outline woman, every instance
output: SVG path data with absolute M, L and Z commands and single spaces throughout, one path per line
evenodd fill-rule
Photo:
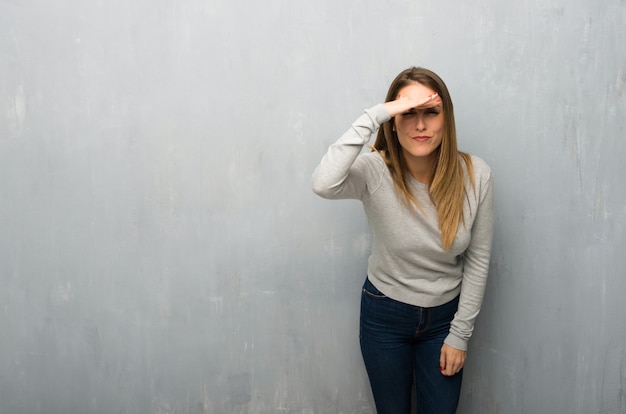
M 412 387 L 415 383 L 418 414 L 454 413 L 458 404 L 467 346 L 483 297 L 488 271 L 493 229 L 493 199 L 491 173 L 485 162 L 474 156 L 458 151 L 452 102 L 446 86 L 439 76 L 425 68 L 410 68 L 400 73 L 391 84 L 385 102 L 368 109 L 337 142 L 331 145 L 313 175 L 313 190 L 320 196 L 332 199 L 354 198 L 362 201 L 373 235 L 372 248 L 361 301 L 360 339 L 362 352 L 378 414 L 410 414 Z M 368 143 L 377 129 L 378 133 L 372 152 L 361 154 L 362 147 Z

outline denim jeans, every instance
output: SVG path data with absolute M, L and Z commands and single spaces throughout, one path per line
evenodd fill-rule
M 411 410 L 412 387 L 415 382 L 417 414 L 454 414 L 457 408 L 462 380 L 462 372 L 450 377 L 440 374 L 440 353 L 443 342 L 449 332 L 450 323 L 458 307 L 458 297 L 447 304 L 430 308 L 423 308 L 396 301 L 385 296 L 367 278 L 363 287 L 361 302 L 360 337 L 361 350 L 370 382 L 378 414 L 410 414 Z

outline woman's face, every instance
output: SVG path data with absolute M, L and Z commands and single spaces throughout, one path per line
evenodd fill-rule
M 394 128 L 397 134 L 399 142 L 403 150 L 404 157 L 407 162 L 429 160 L 441 144 L 442 140 L 444 121 L 444 117 L 442 103 L 433 104 L 429 107 L 425 108 L 413 109 L 399 115 L 394 118 Z M 398 93 L 398 97 L 406 97 L 415 101 L 420 101 L 436 92 L 428 87 L 418 83 L 412 83 L 402 88 Z

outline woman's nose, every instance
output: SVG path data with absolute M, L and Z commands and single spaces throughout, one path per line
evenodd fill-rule
M 418 130 L 422 130 L 426 129 L 426 122 L 425 124 L 423 115 L 419 114 L 418 114 L 416 118 L 416 129 Z

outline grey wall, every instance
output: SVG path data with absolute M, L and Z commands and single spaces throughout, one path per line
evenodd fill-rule
M 429 1 L 353 1 L 99 0 L 0 0 L 0 413 L 374 413 L 358 346 L 358 306 L 370 239 L 359 203 L 351 201 L 331 202 L 313 196 L 309 176 L 326 149 L 365 108 L 381 101 L 392 78 L 405 67 L 421 64 L 442 74 L 453 94 L 461 147 L 486 159 L 496 175 L 497 229 L 488 291 L 470 351 L 459 413 L 626 413 L 625 251 L 626 247 L 626 164 L 626 4 L 625 0 Z

